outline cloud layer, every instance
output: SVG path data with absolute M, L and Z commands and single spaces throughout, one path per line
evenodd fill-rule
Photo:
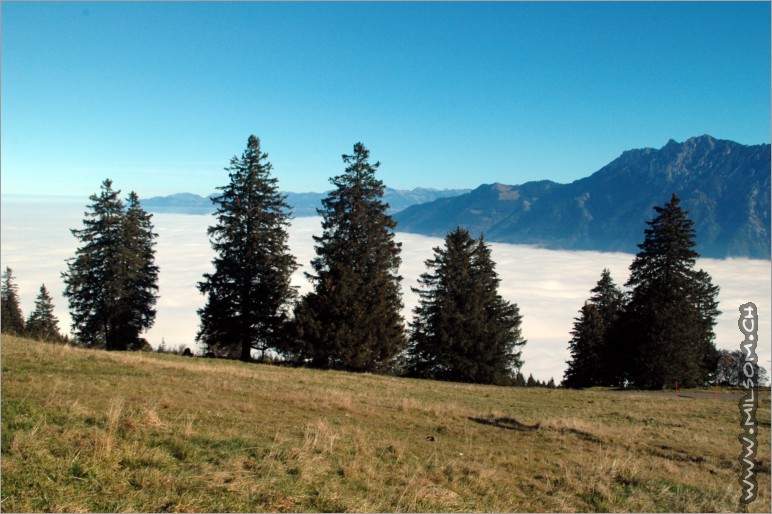
M 501 279 L 500 294 L 518 305 L 523 316 L 523 333 L 528 342 L 523 351 L 525 374 L 532 373 L 536 379 L 561 381 L 568 354 L 567 346 L 574 318 L 599 278 L 603 268 L 608 268 L 618 285 L 626 282 L 633 255 L 618 253 L 556 251 L 517 245 L 492 243 L 493 256 Z M 60 273 L 66 270 L 65 260 L 73 256 L 78 243 L 69 231 L 82 226 L 84 203 L 2 200 L 2 266 L 12 268 L 16 277 L 25 316 L 31 312 L 40 284 L 45 283 L 54 299 L 61 330 L 69 331 L 70 321 Z M 156 347 L 163 339 L 168 346 L 185 345 L 193 347 L 199 320 L 196 311 L 205 303 L 195 286 L 205 272 L 211 271 L 212 252 L 205 232 L 214 219 L 210 216 L 155 214 L 153 219 L 158 235 L 157 262 L 160 267 L 158 313 L 155 325 L 145 336 Z M 758 306 L 760 319 L 758 352 L 761 364 L 770 369 L 770 298 L 772 294 L 772 277 L 769 261 L 740 259 L 701 259 L 697 265 L 710 273 L 721 289 L 719 298 L 722 314 L 718 319 L 716 344 L 719 348 L 738 349 L 742 338 L 737 326 L 740 305 L 751 300 Z M 433 256 L 432 248 L 443 245 L 442 239 L 397 232 L 397 238 L 402 244 L 402 274 L 406 322 L 411 317 L 418 298 L 409 288 L 417 285 L 417 277 L 426 270 L 424 262 Z M 293 221 L 289 245 L 301 266 L 292 279 L 302 293 L 311 289 L 302 272 L 311 270 L 309 262 L 315 256 L 312 236 L 321 233 L 320 218 L 299 218 Z

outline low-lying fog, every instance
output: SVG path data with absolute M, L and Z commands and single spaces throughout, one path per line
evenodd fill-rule
M 603 268 L 609 268 L 617 284 L 625 284 L 632 254 L 547 250 L 518 245 L 492 243 L 493 255 L 501 281 L 501 295 L 519 305 L 523 319 L 523 333 L 528 342 L 523 351 L 525 376 L 532 373 L 536 379 L 561 381 L 569 356 L 567 346 L 575 316 L 599 278 Z M 2 199 L 2 267 L 13 268 L 25 317 L 31 312 L 41 284 L 45 283 L 53 297 L 62 332 L 69 332 L 70 322 L 60 274 L 66 270 L 65 259 L 73 256 L 78 243 L 68 229 L 81 228 L 86 201 Z M 167 346 L 187 345 L 194 348 L 198 322 L 197 310 L 205 301 L 194 286 L 211 267 L 212 251 L 205 231 L 215 218 L 211 216 L 155 214 L 153 219 L 158 238 L 157 263 L 160 267 L 158 311 L 155 325 L 145 336 L 153 346 L 158 346 L 163 338 Z M 741 259 L 701 259 L 697 264 L 712 275 L 714 282 L 720 286 L 720 308 L 723 312 L 716 327 L 718 348 L 738 349 L 743 338 L 738 329 L 739 304 L 754 301 L 759 308 L 761 344 L 758 349 L 760 363 L 770 370 L 770 300 L 772 289 L 770 261 Z M 410 319 L 418 298 L 410 289 L 425 270 L 424 261 L 432 257 L 434 247 L 443 245 L 442 239 L 397 232 L 397 240 L 402 242 L 402 277 L 406 320 Z M 321 233 L 320 218 L 298 218 L 292 222 L 290 246 L 301 266 L 293 280 L 303 294 L 311 288 L 302 272 L 311 271 L 309 262 L 314 255 L 312 235 Z

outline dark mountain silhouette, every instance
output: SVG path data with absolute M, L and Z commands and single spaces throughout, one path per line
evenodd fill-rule
M 150 212 L 163 213 L 202 214 L 211 214 L 214 210 L 210 197 L 204 197 L 190 193 L 179 193 L 162 197 L 152 197 L 142 202 L 143 207 Z M 418 188 L 411 190 L 398 190 L 386 187 L 384 199 L 391 207 L 391 214 L 400 211 L 412 205 L 431 201 L 442 198 L 468 193 L 469 189 L 450 189 L 440 190 L 425 188 Z M 294 217 L 317 216 L 316 208 L 321 208 L 321 201 L 328 193 L 301 193 L 287 192 L 287 203 L 293 207 Z
M 483 233 L 491 241 L 536 245 L 548 248 L 635 252 L 644 235 L 645 222 L 654 216 L 653 206 L 664 204 L 674 192 L 681 197 L 683 207 L 689 211 L 697 233 L 697 251 L 703 256 L 720 258 L 735 256 L 770 259 L 770 144 L 748 146 L 706 135 L 679 143 L 671 140 L 661 149 L 639 149 L 627 151 L 596 173 L 568 184 L 540 181 L 511 186 L 501 184 L 483 185 L 467 194 L 410 207 L 394 216 L 399 224 L 397 230 L 441 237 L 459 225 L 467 228 L 473 233 Z

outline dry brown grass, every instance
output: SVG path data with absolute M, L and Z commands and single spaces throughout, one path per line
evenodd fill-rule
M 124 354 L 89 351 L 4 337 L 2 343 L 2 509 L 6 511 L 587 511 L 737 511 L 739 506 L 739 414 L 736 402 L 624 396 L 607 390 L 576 391 L 502 388 L 286 368 L 152 354 Z M 760 497 L 748 510 L 762 513 L 770 510 L 769 396 L 761 407 Z

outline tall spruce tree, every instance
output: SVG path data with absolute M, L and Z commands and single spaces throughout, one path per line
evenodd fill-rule
M 606 341 L 606 329 L 603 322 L 603 318 L 599 308 L 593 302 L 586 302 L 581 309 L 579 316 L 575 320 L 572 336 L 569 346 L 571 357 L 564 375 L 563 386 L 571 388 L 580 388 L 605 385 L 603 380 L 604 370 L 604 345 Z
M 569 348 L 572 358 L 565 373 L 563 382 L 566 387 L 578 388 L 605 385 L 617 385 L 623 378 L 622 364 L 625 358 L 624 348 L 617 335 L 617 322 L 624 307 L 624 294 L 616 285 L 608 269 L 604 269 L 600 279 L 595 287 L 591 289 L 592 296 L 585 303 L 575 321 Z
M 0 308 L 1 312 L 0 323 L 0 327 L 3 333 L 14 335 L 23 335 L 25 328 L 24 318 L 20 305 L 18 294 L 18 287 L 14 280 L 13 273 L 10 267 L 6 267 L 2 277 L 2 283 L 0 293 Z
M 120 192 L 113 189 L 111 180 L 107 179 L 102 183 L 100 192 L 89 197 L 92 203 L 85 214 L 82 229 L 71 229 L 72 233 L 81 244 L 74 258 L 68 260 L 68 269 L 62 276 L 65 283 L 64 294 L 67 298 L 72 319 L 72 329 L 79 343 L 87 346 L 118 350 L 126 347 L 126 342 L 119 340 L 118 322 L 120 311 L 118 303 L 124 292 L 120 274 L 122 249 L 121 236 L 121 226 L 124 214 L 124 203 L 119 199 Z
M 648 222 L 644 242 L 630 267 L 631 275 L 626 285 L 632 290 L 622 321 L 625 335 L 632 344 L 631 359 L 627 365 L 630 381 L 636 386 L 646 388 L 672 387 L 677 380 L 682 386 L 700 386 L 709 381 L 717 360 L 713 329 L 719 312 L 717 303 L 718 287 L 712 284 L 710 276 L 702 270 L 695 271 L 694 266 L 699 254 L 694 250 L 695 240 L 694 222 L 687 217 L 688 213 L 681 208 L 678 196 L 674 194 L 663 207 L 655 207 L 656 217 Z
M 156 314 L 155 305 L 157 300 L 159 268 L 155 263 L 155 249 L 157 234 L 153 232 L 152 216 L 142 208 L 138 195 L 132 191 L 127 199 L 126 211 L 122 221 L 121 232 L 122 245 L 121 266 L 120 270 L 124 293 L 119 303 L 120 313 L 117 329 L 121 335 L 119 340 L 126 342 L 128 349 L 142 349 L 145 343 L 140 337 L 140 333 L 153 325 Z
M 505 301 L 498 293 L 499 280 L 489 248 L 482 237 L 475 241 L 466 229 L 458 228 L 446 236 L 444 248 L 434 248 L 434 258 L 425 262 L 430 271 L 422 274 L 419 280 L 422 288 L 412 288 L 419 296 L 419 304 L 414 310 L 407 359 L 407 372 L 413 376 L 444 380 L 498 384 L 511 384 L 522 364 L 519 347 L 525 344 L 521 336 L 521 317 L 517 306 Z
M 212 199 L 216 207 L 217 223 L 208 229 L 212 247 L 216 253 L 213 263 L 215 272 L 204 275 L 204 281 L 197 285 L 201 293 L 207 295 L 206 305 L 199 312 L 201 323 L 197 339 L 205 344 L 208 350 L 216 355 L 250 361 L 252 350 L 264 351 L 281 346 L 282 330 L 287 318 L 288 310 L 297 293 L 290 283 L 292 274 L 297 268 L 296 260 L 289 252 L 287 229 L 290 223 L 291 211 L 278 187 L 276 178 L 271 176 L 272 167 L 267 154 L 262 152 L 259 139 L 253 135 L 248 138 L 247 146 L 240 159 L 234 155 L 228 168 L 230 182 L 220 189 L 222 194 Z
M 107 179 L 102 184 L 100 193 L 90 196 L 91 203 L 83 221 L 84 228 L 70 230 L 81 244 L 74 258 L 68 260 L 68 270 L 62 274 L 65 284 L 64 295 L 68 298 L 73 330 L 80 344 L 112 350 L 138 349 L 144 343 L 138 336 L 152 326 L 155 316 L 158 268 L 154 264 L 154 238 L 150 216 L 143 211 L 135 194 L 129 196 L 129 211 L 119 197 L 120 192 L 113 189 L 111 180 Z
M 617 286 L 608 269 L 604 269 L 599 280 L 594 288 L 589 291 L 594 294 L 590 297 L 589 302 L 596 306 L 602 319 L 604 328 L 607 332 L 619 316 L 624 306 L 624 294 Z
M 59 331 L 58 322 L 54 314 L 54 307 L 53 300 L 44 284 L 43 284 L 35 301 L 35 306 L 26 323 L 26 332 L 29 337 L 39 340 L 53 342 L 64 340 Z
M 625 307 L 626 297 L 623 291 L 617 286 L 608 269 L 604 269 L 598 282 L 591 291 L 592 295 L 588 301 L 598 309 L 603 328 L 603 335 L 599 347 L 599 358 L 602 363 L 598 371 L 597 385 L 620 386 L 624 384 L 626 379 L 626 363 L 628 356 L 628 350 L 625 339 L 619 328 L 619 321 Z
M 374 176 L 381 163 L 369 163 L 369 152 L 362 143 L 356 143 L 353 154 L 342 157 L 346 167 L 344 173 L 331 179 L 335 188 L 322 202 L 324 207 L 318 211 L 322 218 L 323 236 L 314 236 L 317 257 L 312 260 L 313 274 L 306 274 L 314 285 L 313 290 L 303 297 L 295 311 L 295 347 L 289 350 L 295 357 L 316 367 L 355 371 L 386 372 L 393 370 L 397 357 L 406 345 L 403 321 L 400 313 L 402 306 L 399 274 L 401 245 L 395 242 L 393 233 L 396 223 L 387 213 L 388 205 L 382 201 L 385 185 Z

